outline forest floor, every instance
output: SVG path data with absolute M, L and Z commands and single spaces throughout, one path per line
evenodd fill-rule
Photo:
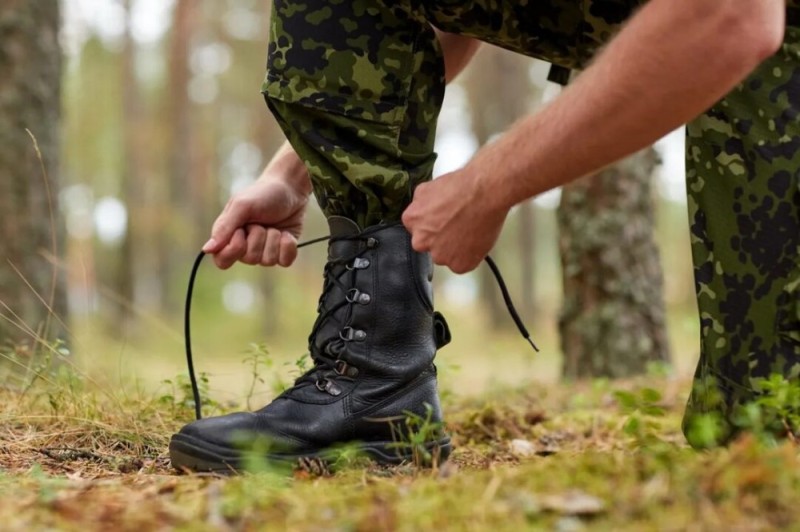
M 176 383 L 164 394 L 132 389 L 110 389 L 64 369 L 39 373 L 24 387 L 0 392 L 0 530 L 129 530 L 174 529 L 197 530 L 526 530 L 701 530 L 790 528 L 800 522 L 800 461 L 794 444 L 767 444 L 760 438 L 747 436 L 724 448 L 700 452 L 689 449 L 680 431 L 680 420 L 689 384 L 662 374 L 631 380 L 532 386 L 466 400 L 448 398 L 445 405 L 455 450 L 449 462 L 430 469 L 410 465 L 384 469 L 357 459 L 343 459 L 336 469 L 308 467 L 282 471 L 257 463 L 254 472 L 228 478 L 177 474 L 170 468 L 167 451 L 169 436 L 193 415 L 184 383 Z M 223 407 L 209 405 L 208 414 Z

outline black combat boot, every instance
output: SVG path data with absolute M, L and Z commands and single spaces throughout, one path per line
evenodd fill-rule
M 372 226 L 362 231 L 353 221 L 342 217 L 330 217 L 329 262 L 325 265 L 323 292 L 319 300 L 318 315 L 309 338 L 309 351 L 316 365 L 296 381 L 294 385 L 261 410 L 198 420 L 183 427 L 170 441 L 170 455 L 174 468 L 222 472 L 240 469 L 242 457 L 249 443 L 257 439 L 268 441 L 267 460 L 292 461 L 303 458 L 328 456 L 332 447 L 351 442 L 379 463 L 398 463 L 410 460 L 421 450 L 405 444 L 414 428 L 408 426 L 408 419 L 424 420 L 427 429 L 441 427 L 442 417 L 433 362 L 436 349 L 449 341 L 449 332 L 443 318 L 433 310 L 431 281 L 433 268 L 430 256 L 413 251 L 408 231 L 400 224 Z M 432 431 L 424 447 L 441 462 L 450 454 L 451 442 L 440 428 Z

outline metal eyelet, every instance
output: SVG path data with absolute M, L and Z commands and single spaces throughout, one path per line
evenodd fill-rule
M 341 395 L 342 391 L 336 383 L 328 379 L 324 378 L 322 379 L 318 379 L 315 383 L 316 388 L 320 391 L 335 396 Z
M 369 267 L 370 263 L 369 259 L 358 257 L 353 260 L 351 264 L 346 265 L 346 269 L 349 271 L 356 269 L 365 269 Z
M 337 374 L 353 378 L 357 376 L 359 372 L 358 369 L 348 364 L 343 360 L 339 359 L 336 362 L 335 370 Z
M 349 326 L 347 326 L 341 330 L 339 334 L 340 338 L 344 341 L 363 341 L 367 338 L 367 333 L 362 330 L 356 330 Z
M 358 257 L 353 261 L 352 268 L 353 269 L 365 269 L 369 267 L 370 263 L 369 259 L 365 258 Z
M 376 248 L 379 244 L 379 240 L 373 237 L 369 237 L 366 242 L 366 246 L 368 249 L 372 249 Z
M 353 288 L 348 291 L 346 296 L 346 300 L 351 304 L 356 303 L 363 305 L 369 304 L 371 301 L 371 297 L 369 294 L 360 292 L 357 288 Z
M 327 379 L 325 389 L 326 392 L 333 396 L 339 396 L 342 392 L 341 388 L 333 381 Z

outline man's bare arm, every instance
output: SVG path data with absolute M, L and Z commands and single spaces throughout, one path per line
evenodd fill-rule
M 498 142 L 478 154 L 470 164 L 473 170 L 483 175 L 487 190 L 492 190 L 502 205 L 509 207 L 527 198 L 601 168 L 654 142 L 668 132 L 692 119 L 714 104 L 779 47 L 784 30 L 785 4 L 783 0 L 651 0 L 586 71 L 542 112 L 522 120 Z M 502 163 L 504 172 L 495 171 Z
M 540 112 L 522 120 L 496 142 L 481 149 L 465 168 L 417 187 L 412 205 L 404 212 L 403 221 L 412 234 L 415 250 L 431 252 L 435 261 L 461 273 L 475 268 L 493 246 L 509 209 L 521 201 L 603 167 L 650 144 L 668 132 L 705 111 L 780 47 L 784 30 L 785 0 L 652 0 L 640 10 L 595 61 L 563 94 Z

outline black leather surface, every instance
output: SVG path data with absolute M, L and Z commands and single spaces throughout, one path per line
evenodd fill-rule
M 320 311 L 339 307 L 319 328 L 309 348 L 316 354 L 323 353 L 328 342 L 337 344 L 338 358 L 359 371 L 355 377 L 326 373 L 340 393 L 335 395 L 319 389 L 311 379 L 287 391 L 270 404 L 255 413 L 238 413 L 193 422 L 182 428 L 181 433 L 216 447 L 236 447 L 247 434 L 268 438 L 276 447 L 305 453 L 325 449 L 337 443 L 356 441 L 390 441 L 406 430 L 405 421 L 408 411 L 435 423 L 442 420 L 433 364 L 436 348 L 431 285 L 433 266 L 429 255 L 415 252 L 411 246 L 409 234 L 402 225 L 392 225 L 376 232 L 366 231 L 374 239 L 368 247 L 365 239 L 332 242 L 329 246 L 329 261 L 355 256 L 360 260 L 367 259 L 369 266 L 349 269 L 346 265 L 329 266 L 329 275 L 336 275 L 343 286 L 331 285 L 321 303 Z M 360 228 L 347 218 L 331 217 L 329 221 L 332 237 L 360 235 Z M 368 302 L 357 302 L 340 305 L 352 290 L 368 295 Z M 340 332 L 347 327 L 352 331 L 362 331 L 364 336 L 341 340 Z M 443 336 L 441 322 L 438 326 L 440 344 Z

